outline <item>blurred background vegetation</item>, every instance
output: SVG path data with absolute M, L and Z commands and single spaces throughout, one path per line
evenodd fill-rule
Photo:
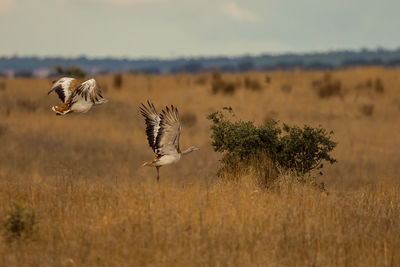
M 255 71 L 290 70 L 300 69 L 307 70 L 331 70 L 339 68 L 344 68 L 360 66 L 376 66 L 395 67 L 400 65 L 400 49 L 395 50 L 379 49 L 373 50 L 363 49 L 358 51 L 349 51 L 347 50 L 316 53 L 300 54 L 289 54 L 271 55 L 267 54 L 255 56 L 219 57 L 180 58 L 172 59 L 127 59 L 105 58 L 92 59 L 83 56 L 75 58 L 51 57 L 42 58 L 36 57 L 0 57 L 0 75 L 18 77 L 44 77 L 53 76 L 61 73 L 64 74 L 77 71 L 76 69 L 79 65 L 80 71 L 90 74 L 105 74 L 111 72 L 123 72 L 151 74 L 196 73 L 217 70 L 224 73 Z

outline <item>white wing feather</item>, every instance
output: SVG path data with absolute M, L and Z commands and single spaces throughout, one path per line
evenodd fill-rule
M 54 91 L 55 91 L 63 103 L 66 103 L 68 100 L 74 89 L 72 85 L 74 84 L 72 84 L 75 80 L 74 78 L 64 77 L 58 80 L 53 83 L 52 87 L 48 93 L 49 94 Z
M 160 115 L 161 120 L 160 125 L 160 129 L 159 129 L 156 141 L 157 152 L 156 153 L 160 155 L 169 155 L 179 153 L 181 153 L 179 146 L 179 140 L 181 128 L 178 111 L 176 107 L 171 106 L 171 108 L 167 107 Z
M 92 104 L 99 104 L 107 102 L 107 100 L 103 99 L 100 88 L 94 79 L 91 79 L 86 81 L 77 87 L 71 96 L 71 104 L 75 104 L 74 103 L 83 101 L 88 102 L 92 102 Z
M 142 105 L 140 109 L 141 114 L 145 117 L 146 127 L 146 132 L 149 145 L 157 155 L 161 156 L 166 155 L 172 155 L 180 153 L 179 144 L 179 140 L 181 128 L 178 111 L 174 106 L 168 107 L 159 114 L 157 112 L 153 104 L 148 101 L 148 106 Z

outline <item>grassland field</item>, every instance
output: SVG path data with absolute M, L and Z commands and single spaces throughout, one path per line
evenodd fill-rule
M 328 73 L 320 71 L 258 72 L 222 75 L 222 80 L 235 86 L 232 94 L 212 93 L 213 73 L 164 75 L 123 74 L 121 88 L 115 87 L 113 75 L 95 76 L 109 102 L 94 108 L 87 113 L 56 116 L 50 108 L 60 102 L 56 95 L 47 95 L 52 79 L 0 79 L 0 265 L 7 266 L 400 266 L 400 68 L 371 67 L 334 70 Z M 282 175 L 275 190 L 261 189 L 248 175 L 235 182 L 224 181 L 216 176 L 220 155 L 212 150 L 210 125 L 205 115 L 230 105 L 238 118 L 261 124 L 270 118 L 293 125 L 321 126 L 334 132 L 334 140 L 339 143 L 333 154 L 339 163 L 326 166 L 318 180 L 326 184 L 327 192 L 322 192 L 311 186 L 297 184 L 290 175 Z M 156 168 L 140 167 L 143 162 L 154 156 L 147 143 L 144 123 L 137 106 L 150 99 L 159 109 L 172 104 L 178 107 L 182 121 L 181 149 L 194 145 L 201 149 L 181 159 L 178 164 L 160 168 L 161 181 L 156 183 Z M 4 223 L 9 218 L 13 203 L 20 203 L 25 214 L 35 214 L 32 230 L 12 239 Z M 321 97 L 317 91 L 325 83 L 333 83 L 333 95 Z M 246 79 L 258 83 L 253 89 L 246 88 Z

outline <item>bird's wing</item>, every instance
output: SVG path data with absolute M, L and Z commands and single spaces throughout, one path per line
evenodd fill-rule
M 146 133 L 149 145 L 153 150 L 156 154 L 156 138 L 157 138 L 160 127 L 160 125 L 161 119 L 156 110 L 153 104 L 148 101 L 148 107 L 143 104 L 139 107 L 141 114 L 144 116 L 146 125 Z
M 73 92 L 71 96 L 71 104 L 81 101 L 91 102 L 95 104 L 100 101 L 103 98 L 102 93 L 99 86 L 95 80 L 91 79 L 84 82 L 77 87 Z
M 73 78 L 64 77 L 54 82 L 52 87 L 48 93 L 49 94 L 54 91 L 55 91 L 63 103 L 66 103 L 70 96 L 74 90 L 76 84 L 76 80 Z
M 163 110 L 159 117 L 161 118 L 160 127 L 156 140 L 156 153 L 159 155 L 165 155 L 177 153 L 180 153 L 179 142 L 181 127 L 177 108 L 171 105 L 171 107 L 166 107 L 166 110 Z

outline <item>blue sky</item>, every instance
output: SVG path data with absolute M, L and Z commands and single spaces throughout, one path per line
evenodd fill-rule
M 294 52 L 309 52 L 348 49 L 375 48 L 380 47 L 392 49 L 400 47 L 400 1 L 390 0 L 373 1 L 368 0 L 327 1 L 323 0 L 263 0 L 233 1 L 205 0 L 11 0 L 0 0 L 0 56 L 19 55 L 52 56 L 79 56 L 102 57 L 106 56 L 135 58 L 150 57 L 169 58 L 183 56 L 233 55 Z

